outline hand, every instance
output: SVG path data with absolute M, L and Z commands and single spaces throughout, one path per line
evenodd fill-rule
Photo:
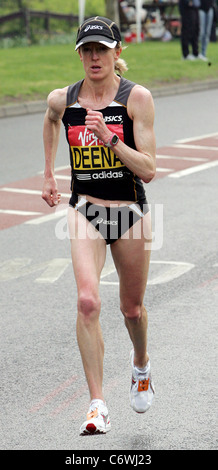
M 59 204 L 61 196 L 57 191 L 57 184 L 55 179 L 52 175 L 51 177 L 45 177 L 43 187 L 42 193 L 42 197 L 45 201 L 50 207 L 54 207 L 55 205 Z
M 103 115 L 101 112 L 90 110 L 92 109 L 87 109 L 87 114 L 85 120 L 85 124 L 88 130 L 92 131 L 96 136 L 98 138 L 104 142 L 104 144 L 108 142 L 112 134 L 107 127 L 104 120 Z

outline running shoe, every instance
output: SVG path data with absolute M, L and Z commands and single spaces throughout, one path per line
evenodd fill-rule
M 198 56 L 199 59 L 204 61 L 207 62 L 208 62 L 208 58 L 202 54 L 200 53 Z
M 108 410 L 103 400 L 95 399 L 91 401 L 87 415 L 87 418 L 80 428 L 80 435 L 100 434 L 104 434 L 111 430 L 111 425 L 110 420 L 108 414 Z
M 133 409 L 138 413 L 142 413 L 146 412 L 149 408 L 151 406 L 155 391 L 151 376 L 150 367 L 150 359 L 147 363 L 145 368 L 141 369 L 137 368 L 134 364 L 134 350 L 132 350 L 130 354 L 130 358 L 132 367 L 132 382 L 130 392 L 130 402 Z
M 185 60 L 193 61 L 196 60 L 197 57 L 192 54 L 189 54 L 185 57 L 182 58 Z

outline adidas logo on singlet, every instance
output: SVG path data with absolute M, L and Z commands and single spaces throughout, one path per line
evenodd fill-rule
M 102 171 L 98 173 L 89 174 L 91 173 L 80 174 L 76 173 L 76 178 L 81 181 L 95 179 L 93 180 L 102 179 L 116 179 L 121 178 L 124 176 L 122 171 Z
M 101 172 L 92 174 L 92 178 L 95 179 L 103 179 L 110 178 L 108 179 L 115 178 L 121 178 L 123 177 L 123 173 L 122 171 L 116 172 L 118 171 L 111 172 L 113 171 L 106 172 L 108 171 L 103 171 Z

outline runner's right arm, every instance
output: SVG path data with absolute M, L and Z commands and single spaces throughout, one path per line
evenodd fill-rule
M 42 193 L 42 197 L 47 203 L 51 207 L 57 205 L 60 200 L 60 195 L 58 194 L 57 185 L 54 174 L 54 166 L 57 149 L 59 141 L 61 122 L 65 109 L 66 105 L 66 96 L 68 87 L 64 88 L 55 90 L 50 93 L 47 100 L 48 106 L 44 119 L 43 136 L 45 159 L 44 181 Z

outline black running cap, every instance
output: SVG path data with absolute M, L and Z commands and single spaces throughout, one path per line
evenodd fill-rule
M 88 19 L 82 24 L 78 30 L 75 51 L 81 46 L 86 43 L 91 42 L 97 42 L 105 45 L 110 48 L 114 48 L 117 44 L 117 43 L 121 41 L 121 37 L 120 32 L 118 26 L 114 22 L 107 18 L 103 17 L 96 16 Z

